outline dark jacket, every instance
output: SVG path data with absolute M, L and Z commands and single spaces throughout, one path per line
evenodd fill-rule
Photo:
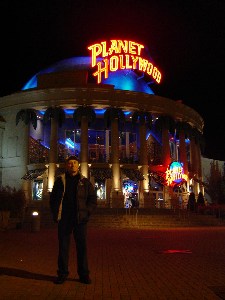
M 97 204 L 97 198 L 96 193 L 93 186 L 90 181 L 79 173 L 80 175 L 80 179 L 77 186 L 77 192 L 76 196 L 77 202 L 77 211 L 78 215 L 77 217 L 78 223 L 87 222 L 92 211 L 96 208 Z M 52 191 L 50 195 L 50 207 L 54 221 L 57 222 L 61 220 L 62 208 L 62 204 L 64 196 L 65 190 L 65 185 L 66 175 L 65 173 L 59 176 L 58 176 L 54 184 Z

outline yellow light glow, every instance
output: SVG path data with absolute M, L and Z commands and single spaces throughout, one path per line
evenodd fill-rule
M 40 214 L 36 211 L 33 211 L 32 214 L 34 216 L 38 216 Z

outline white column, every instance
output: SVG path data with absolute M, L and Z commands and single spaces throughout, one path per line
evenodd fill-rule
M 58 135 L 58 125 L 57 121 L 53 118 L 51 118 L 51 131 L 50 142 L 49 161 L 48 180 L 48 191 L 51 192 L 54 184 L 55 178 L 56 165 L 58 156 L 58 147 L 57 143 Z
M 21 158 L 21 164 L 23 171 L 23 172 L 25 175 L 28 169 L 27 167 L 29 163 L 29 141 L 30 129 L 30 125 L 27 125 L 23 124 L 22 127 L 23 132 L 24 132 L 22 140 L 21 138 L 22 150 L 23 148 L 22 153 L 20 160 Z M 31 181 L 25 180 L 23 180 L 22 185 L 22 189 L 25 195 L 26 201 L 27 203 L 29 200 L 30 198 L 30 201 L 32 196 L 31 189 Z
M 130 156 L 129 140 L 129 132 L 126 132 L 126 158 L 129 158 Z
M 112 172 L 113 176 L 112 181 L 111 202 L 112 207 L 124 207 L 124 199 L 122 191 L 122 187 L 120 175 L 119 153 L 119 137 L 118 122 L 118 118 L 116 118 L 111 121 L 111 152 Z
M 149 196 L 149 186 L 148 167 L 147 147 L 146 136 L 146 125 L 145 123 L 143 124 L 139 124 L 140 152 L 140 171 L 143 173 L 144 179 L 143 181 L 140 181 L 139 186 L 139 203 L 140 207 L 143 207 L 149 204 L 144 202 L 148 201 L 146 202 L 150 201 Z
M 105 148 L 106 158 L 106 162 L 109 162 L 110 155 L 109 150 L 109 130 L 106 130 L 105 133 Z
M 148 192 L 149 188 L 148 175 L 148 163 L 147 152 L 146 133 L 146 126 L 145 124 L 141 124 L 139 125 L 140 143 L 140 158 L 141 170 L 144 176 L 145 180 L 144 179 L 142 183 L 143 187 L 143 192 Z
M 86 116 L 82 116 L 81 127 L 81 150 L 80 161 L 80 165 L 81 173 L 84 175 L 82 176 L 88 177 L 88 121 Z
M 113 181 L 113 189 L 116 191 L 121 191 L 120 176 L 119 154 L 119 139 L 118 122 L 118 118 L 116 118 L 111 121 L 111 151 L 112 163 Z

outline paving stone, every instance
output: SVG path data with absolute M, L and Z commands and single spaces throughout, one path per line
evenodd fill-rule
M 71 242 L 70 265 L 70 274 L 68 280 L 62 285 L 54 285 L 52 281 L 56 274 L 57 264 L 57 228 L 43 228 L 38 232 L 33 232 L 29 229 L 12 229 L 0 233 L 0 299 L 31 300 L 35 299 L 44 300 L 54 299 L 125 300 L 169 299 L 174 300 L 218 300 L 224 299 L 225 267 L 225 227 L 198 227 L 145 229 L 139 228 L 103 228 L 90 226 L 88 230 L 88 250 L 92 284 L 84 285 L 79 282 L 76 272 L 76 263 L 75 244 Z

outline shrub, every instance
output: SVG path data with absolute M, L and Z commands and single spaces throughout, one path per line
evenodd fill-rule
M 16 217 L 20 217 L 22 214 L 24 210 L 26 202 L 25 201 L 25 197 L 24 192 L 20 189 L 17 190 L 8 186 L 4 187 L 1 187 L 0 190 L 0 211 L 10 211 L 11 216 Z

